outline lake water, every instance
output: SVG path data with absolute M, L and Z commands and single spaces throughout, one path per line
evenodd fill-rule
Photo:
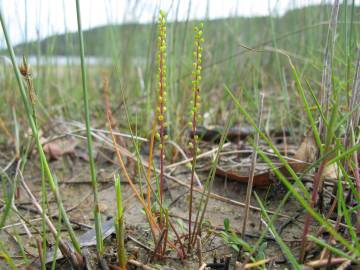
M 36 55 L 31 55 L 26 58 L 29 64 L 34 66 L 38 64 L 41 65 L 55 65 L 59 66 L 74 65 L 80 65 L 80 57 L 78 56 L 40 56 L 38 59 Z M 103 57 L 87 56 L 85 60 L 86 65 L 108 65 L 112 64 L 112 59 Z M 0 64 L 6 64 L 4 65 L 10 64 L 11 66 L 11 62 L 8 56 L 2 55 L 0 58 Z M 22 61 L 22 57 L 17 55 L 16 60 L 19 65 Z
M 64 66 L 69 65 L 76 66 L 81 64 L 79 56 L 66 56 L 60 55 L 44 56 L 40 56 L 38 61 L 37 55 L 31 55 L 27 57 L 27 60 L 30 65 L 35 66 L 38 64 L 41 66 L 51 65 L 54 66 Z M 108 57 L 87 56 L 85 58 L 85 62 L 87 66 L 95 66 L 99 65 L 104 66 L 111 65 L 115 63 L 112 58 Z M 139 57 L 131 57 L 131 62 L 134 66 L 139 67 L 145 67 L 147 59 Z M 11 65 L 11 59 L 6 55 L 0 55 L 0 66 L 4 66 Z M 22 56 L 16 56 L 16 60 L 19 66 L 22 62 Z

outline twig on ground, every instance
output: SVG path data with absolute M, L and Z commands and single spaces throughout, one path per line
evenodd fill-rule
M 199 270 L 205 270 L 207 268 L 207 264 L 205 263 L 204 263 L 200 266 Z
M 329 261 L 327 258 L 325 259 L 318 260 L 307 262 L 306 265 L 313 268 L 319 268 L 321 267 L 334 265 L 341 264 L 350 260 L 346 259 L 347 258 L 333 258 Z
M 249 214 L 250 204 L 253 186 L 255 173 L 257 156 L 257 152 L 255 149 L 252 155 L 252 158 L 250 171 L 249 180 L 247 184 L 247 189 L 245 203 L 245 212 L 243 221 L 242 234 L 241 232 L 242 237 L 244 236 L 246 229 L 247 222 Z M 264 98 L 264 94 L 261 94 L 260 101 L 260 106 L 258 116 L 258 127 L 261 128 L 261 121 L 263 109 Z M 256 148 L 258 147 L 259 143 L 259 133 L 256 133 L 255 138 L 255 144 Z
M 200 236 L 197 236 L 196 243 L 196 249 L 197 255 L 199 262 L 199 266 L 200 268 L 203 264 L 202 251 L 202 245 Z
M 128 260 L 128 263 L 137 267 L 139 267 L 143 269 L 144 270 L 155 270 L 157 269 L 148 266 L 136 260 L 132 259 Z

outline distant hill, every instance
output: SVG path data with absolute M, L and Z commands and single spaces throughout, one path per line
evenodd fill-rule
M 109 56 L 111 51 L 119 50 L 123 47 L 132 52 L 136 52 L 139 57 L 146 56 L 149 42 L 155 39 L 155 31 L 154 24 L 133 24 L 113 25 L 108 25 L 94 28 L 84 31 L 84 36 L 86 47 L 86 54 L 96 56 Z M 221 44 L 235 40 L 253 46 L 262 41 L 272 39 L 270 17 L 237 17 L 209 21 L 205 21 L 205 26 L 206 38 L 212 42 L 216 42 L 220 47 L 224 47 Z M 324 21 L 328 20 L 331 10 L 331 6 L 327 5 L 315 5 L 297 9 L 291 10 L 282 16 L 272 18 L 275 27 L 275 31 L 277 35 L 297 30 L 297 29 Z M 77 33 L 67 33 L 48 37 L 39 42 L 22 43 L 15 47 L 16 53 L 21 54 L 27 51 L 27 54 L 36 54 L 39 49 L 41 54 L 62 55 L 74 55 L 78 54 L 78 40 Z M 175 42 L 182 42 L 181 40 L 185 35 L 185 29 L 190 27 L 188 35 L 192 34 L 191 30 L 195 22 L 169 23 L 169 40 Z M 355 11 L 355 19 L 359 14 L 359 6 Z M 176 31 L 176 35 L 172 36 L 172 31 Z

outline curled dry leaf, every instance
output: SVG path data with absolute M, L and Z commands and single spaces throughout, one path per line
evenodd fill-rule
M 316 161 L 318 154 L 318 148 L 315 140 L 313 134 L 310 133 L 312 132 L 308 132 L 296 152 L 293 158 L 294 159 L 298 161 L 291 162 L 291 166 L 295 172 L 301 172 L 305 170 L 311 164 Z
M 243 183 L 247 183 L 249 180 L 249 175 L 241 175 L 237 172 L 234 170 L 225 170 L 223 169 L 219 166 L 217 166 L 216 171 L 216 175 L 225 177 L 231 180 L 234 180 Z M 266 171 L 266 172 L 259 173 L 255 175 L 254 176 L 253 185 L 257 187 L 262 187 L 267 186 L 271 183 L 270 176 L 271 178 L 270 171 Z
M 311 132 L 308 132 L 293 157 L 294 161 L 288 162 L 292 168 L 296 173 L 300 173 L 304 171 L 309 166 L 316 161 L 318 153 L 318 148 L 315 140 Z M 237 170 L 230 169 L 226 170 L 217 165 L 216 175 L 229 178 L 227 179 L 238 181 L 246 184 L 249 180 L 249 173 L 242 173 Z M 262 168 L 262 170 L 257 170 L 260 168 L 256 168 L 256 171 L 254 176 L 253 185 L 258 187 L 267 186 L 273 182 L 273 174 L 269 168 L 265 172 Z M 283 166 L 278 169 L 286 176 L 290 176 L 286 168 Z M 333 176 L 333 172 L 327 172 Z
M 57 140 L 46 143 L 43 144 L 43 149 L 48 160 L 56 160 L 58 159 L 62 156 L 68 154 L 72 154 L 74 151 L 77 144 L 78 144 L 77 141 L 69 139 L 70 140 Z
M 342 175 L 340 170 L 336 163 L 329 165 L 327 165 L 324 169 L 321 178 L 321 179 L 333 181 L 337 181 Z

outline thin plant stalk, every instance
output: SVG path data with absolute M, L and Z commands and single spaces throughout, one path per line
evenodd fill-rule
M 61 235 L 59 233 L 55 238 L 55 244 L 53 246 L 54 252 L 53 257 L 53 261 L 51 266 L 51 270 L 55 270 L 56 268 L 57 263 L 56 262 L 57 252 L 58 254 L 58 249 L 60 242 L 61 239 L 60 238 Z M 59 212 L 58 218 L 57 231 L 60 231 L 61 229 L 61 220 L 62 222 L 61 212 Z M 46 258 L 45 256 L 44 258 Z
M 155 114 L 155 119 L 153 120 L 151 136 L 150 140 L 149 151 L 149 165 L 147 169 L 146 182 L 147 180 L 147 200 L 148 208 L 151 209 L 151 185 L 150 180 L 151 174 L 151 170 L 153 163 L 153 156 L 154 150 L 153 152 L 155 138 L 156 130 L 156 120 L 158 116 L 157 110 Z
M 245 208 L 245 212 L 243 221 L 242 234 L 241 232 L 242 238 L 244 238 L 246 229 L 247 221 L 249 213 L 249 207 L 250 205 L 253 186 L 253 182 L 255 173 L 256 162 L 257 158 L 257 151 L 252 152 L 252 159 L 249 178 L 249 181 L 247 185 L 247 190 L 245 202 L 246 204 Z M 264 96 L 265 95 L 261 94 L 260 101 L 260 106 L 258 116 L 258 126 L 261 127 L 262 112 L 263 110 Z M 260 134 L 256 133 L 255 138 L 255 143 L 257 147 L 259 144 L 259 135 Z
M 324 52 L 322 77 L 321 90 L 321 105 L 324 113 L 326 117 L 328 117 L 330 104 L 330 98 L 332 95 L 333 90 L 332 79 L 332 71 L 333 73 L 332 65 L 336 36 L 336 28 L 338 19 L 339 5 L 339 0 L 335 0 L 332 9 L 331 16 L 329 24 Z M 319 128 L 319 132 L 323 140 L 325 138 L 326 130 L 321 118 L 320 119 Z M 332 38 L 332 40 L 329 39 Z
M 164 145 L 166 137 L 165 133 L 166 125 L 165 119 L 167 94 L 166 93 L 166 73 L 167 75 L 166 66 L 166 47 L 167 49 L 166 40 L 166 26 L 165 13 L 162 11 L 160 11 L 159 22 L 158 47 L 159 50 L 158 55 L 158 63 L 159 67 L 158 72 L 158 105 L 156 109 L 159 113 L 158 117 L 159 131 L 157 135 L 158 139 L 160 142 L 159 146 L 160 164 L 160 172 L 159 176 L 160 188 L 160 203 L 163 204 L 164 190 Z M 160 224 L 162 224 L 162 213 L 160 216 Z
M 312 209 L 315 205 L 315 204 L 317 197 L 319 185 L 321 180 L 321 176 L 325 168 L 327 160 L 324 160 L 320 165 L 319 169 L 314 177 L 314 179 L 313 183 L 314 183 L 312 195 L 310 202 L 310 206 Z M 305 221 L 302 239 L 301 244 L 301 248 L 299 258 L 299 262 L 303 262 L 305 258 L 306 246 L 306 242 L 311 220 L 311 217 L 309 213 L 306 216 Z
M 41 165 L 41 207 L 43 210 L 43 212 L 41 216 L 42 222 L 41 221 L 42 230 L 41 234 L 42 240 L 42 257 L 46 259 L 47 249 L 46 230 L 47 226 L 45 217 L 47 200 L 46 189 L 46 180 L 45 176 L 44 165 L 42 161 L 40 159 Z M 42 270 L 46 270 L 46 264 L 41 264 Z M 61 217 L 61 212 L 59 212 L 59 217 Z
M 116 200 L 117 210 L 115 224 L 116 231 L 117 245 L 117 249 L 118 261 L 120 269 L 123 270 L 127 269 L 127 256 L 124 241 L 124 220 L 123 211 L 122 198 L 121 191 L 120 176 L 117 174 L 115 177 L 115 184 Z
M 195 50 L 194 53 L 194 62 L 193 64 L 194 68 L 192 76 L 193 76 L 192 84 L 193 98 L 192 102 L 191 115 L 192 121 L 189 123 L 191 127 L 193 136 L 192 143 L 189 143 L 189 147 L 192 148 L 193 156 L 191 167 L 191 173 L 190 188 L 189 207 L 188 214 L 189 212 L 188 231 L 188 252 L 191 253 L 192 233 L 192 207 L 195 171 L 198 149 L 198 136 L 196 135 L 198 118 L 199 117 L 200 101 L 200 85 L 201 79 L 202 57 L 202 44 L 205 40 L 202 38 L 203 28 L 202 22 L 199 27 L 195 27 L 194 32 L 195 32 L 194 43 Z
M 88 97 L 87 79 L 85 65 L 84 45 L 83 38 L 81 22 L 81 18 L 80 5 L 79 0 L 76 0 L 77 21 L 78 27 L 78 35 L 80 47 L 81 71 L 82 79 L 83 97 L 85 116 L 86 133 L 89 162 L 91 178 L 94 200 L 94 215 L 95 223 L 96 239 L 98 256 L 102 257 L 104 250 L 104 248 L 102 236 L 101 217 L 99 206 L 98 191 L 98 186 L 96 177 L 95 164 L 92 151 L 93 146 L 91 133 L 90 126 L 90 117 Z

